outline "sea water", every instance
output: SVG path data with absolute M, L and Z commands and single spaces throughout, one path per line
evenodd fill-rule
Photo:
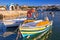
M 49 36 L 48 40 L 60 40 L 60 11 L 55 11 L 55 16 L 53 20 L 53 23 L 52 34 L 53 35 Z
M 46 16 L 47 13 L 50 18 L 51 19 L 53 20 L 52 33 L 53 34 L 47 36 L 49 37 L 45 40 L 60 40 L 60 11 L 54 11 L 55 15 L 54 13 L 55 17 L 53 19 L 50 14 L 48 14 L 50 11 L 46 11 L 44 12 Z M 6 37 L 4 37 L 0 36 L 0 40 L 15 40 L 17 35 L 16 33 L 13 34 Z M 15 28 L 7 28 L 8 30 L 6 31 L 12 31 L 13 32 L 17 29 Z M 39 18 L 42 17 L 40 18 L 45 18 L 43 16 L 39 16 Z M 21 38 L 18 39 L 23 40 Z M 42 15 L 42 14 L 41 13 L 41 15 Z M 40 40 L 40 39 L 39 38 L 39 40 Z

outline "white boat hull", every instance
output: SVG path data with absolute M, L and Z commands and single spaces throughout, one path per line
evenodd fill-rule
M 21 18 L 23 19 L 18 19 L 8 20 L 4 20 L 3 22 L 6 27 L 10 27 L 19 26 L 22 21 L 23 23 L 23 21 L 27 19 L 25 18 Z

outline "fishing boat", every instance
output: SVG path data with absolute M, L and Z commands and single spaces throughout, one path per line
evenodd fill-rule
M 0 14 L 0 18 L 4 21 L 2 21 L 6 27 L 14 27 L 19 26 L 19 25 L 22 21 L 26 20 L 26 15 L 27 11 L 1 11 Z
M 16 14 L 14 14 L 15 16 L 12 15 L 11 13 L 11 15 L 9 14 L 6 15 L 0 14 L 0 19 L 1 17 L 0 21 L 2 18 L 2 23 L 7 27 L 14 27 L 19 26 L 20 23 L 27 19 L 25 16 L 19 16 Z M 17 18 L 16 16 L 17 15 Z M 13 17 L 12 18 L 12 16 L 13 16 Z
M 7 27 L 14 27 L 15 25 L 15 27 L 20 25 L 20 23 L 21 23 L 28 18 L 17 18 L 17 19 L 5 20 L 3 20 L 4 25 Z
M 31 37 L 31 39 L 35 37 L 36 37 L 37 34 L 41 35 L 43 33 L 50 30 L 50 29 L 52 25 L 53 21 L 49 21 L 49 18 L 48 20 L 47 16 L 45 20 L 24 20 L 26 21 L 22 24 L 23 25 L 19 27 L 19 29 L 22 35 L 24 40 L 26 39 L 30 39 Z

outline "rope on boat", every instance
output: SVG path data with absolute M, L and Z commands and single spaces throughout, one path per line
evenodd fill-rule
M 17 34 L 16 40 L 20 39 L 18 38 L 20 37 L 21 39 L 22 35 L 21 37 L 21 32 L 17 29 L 19 29 L 19 27 L 21 27 L 22 24 L 19 24 L 21 25 L 17 28 L 15 32 L 14 30 L 15 33 L 17 30 L 18 33 Z

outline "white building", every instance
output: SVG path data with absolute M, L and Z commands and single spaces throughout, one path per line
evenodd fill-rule
M 19 10 L 20 9 L 18 4 L 11 4 L 9 8 L 9 10 Z
M 11 4 L 9 8 L 9 10 L 14 10 L 15 9 L 15 5 L 13 4 Z

